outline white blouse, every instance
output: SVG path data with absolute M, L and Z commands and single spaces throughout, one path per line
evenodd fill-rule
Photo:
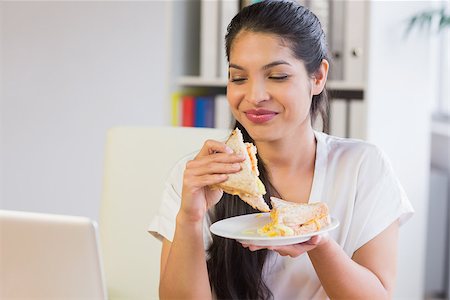
M 330 232 L 330 236 L 342 247 L 349 257 L 358 249 L 372 239 L 397 220 L 402 224 L 411 217 L 414 211 L 388 160 L 381 150 L 371 144 L 358 140 L 333 137 L 321 132 L 315 132 L 317 143 L 315 168 L 312 188 L 309 200 L 310 203 L 321 201 L 328 204 L 331 215 L 339 220 L 340 226 Z M 327 299 L 326 293 L 322 287 L 307 254 L 295 258 L 279 256 L 276 252 L 272 252 L 268 257 L 263 270 L 263 276 L 275 299 Z M 158 238 L 164 237 L 172 242 L 175 230 L 175 221 L 181 202 L 182 177 L 186 162 L 196 155 L 192 154 L 182 159 L 175 165 L 166 182 L 166 186 L 158 214 L 153 218 L 148 231 Z M 206 250 L 213 238 L 209 230 L 210 220 L 206 216 L 204 224 L 204 242 Z

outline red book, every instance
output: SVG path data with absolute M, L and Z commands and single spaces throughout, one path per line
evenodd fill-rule
M 195 113 L 195 97 L 186 95 L 182 97 L 182 126 L 187 127 L 194 127 Z

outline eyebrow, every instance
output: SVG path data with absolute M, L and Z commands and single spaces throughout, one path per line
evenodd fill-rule
M 262 69 L 265 70 L 266 70 L 279 65 L 287 65 L 291 66 L 291 64 L 283 60 L 278 60 L 273 62 L 272 62 L 263 66 Z M 230 63 L 229 66 L 229 68 L 234 68 L 240 70 L 245 70 L 243 67 L 232 63 Z

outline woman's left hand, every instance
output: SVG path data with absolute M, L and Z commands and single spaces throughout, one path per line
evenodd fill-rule
M 266 249 L 274 251 L 278 253 L 282 256 L 298 257 L 298 256 L 319 246 L 326 243 L 329 239 L 328 234 L 323 234 L 321 235 L 317 235 L 313 236 L 307 241 L 300 243 L 291 245 L 279 246 L 256 246 L 254 245 L 241 243 L 244 248 L 248 248 L 251 251 L 255 251 L 263 249 Z

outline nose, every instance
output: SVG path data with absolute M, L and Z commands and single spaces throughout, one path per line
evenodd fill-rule
M 269 94 L 267 91 L 265 84 L 263 80 L 252 80 L 248 85 L 248 89 L 246 95 L 246 100 L 251 103 L 254 104 L 258 104 L 264 101 L 270 100 L 269 99 Z

